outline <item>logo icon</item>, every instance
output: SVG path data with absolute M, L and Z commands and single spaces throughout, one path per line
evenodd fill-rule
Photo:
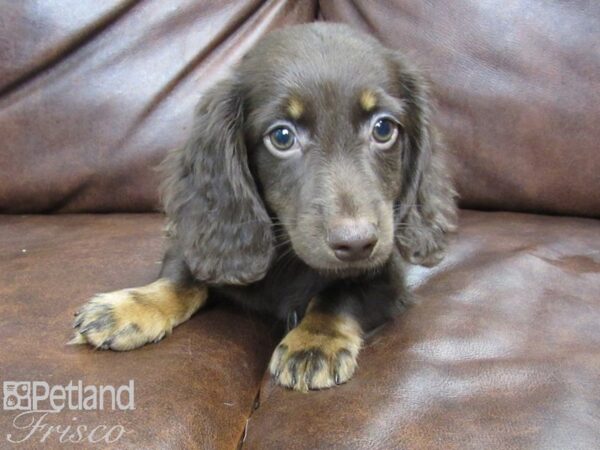
M 31 410 L 31 382 L 13 381 L 3 381 L 3 406 L 4 410 Z

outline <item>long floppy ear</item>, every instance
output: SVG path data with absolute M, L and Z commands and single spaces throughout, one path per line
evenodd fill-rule
M 447 244 L 447 234 L 456 229 L 456 193 L 454 189 L 446 160 L 445 149 L 430 122 L 430 109 L 426 84 L 415 69 L 409 67 L 400 55 L 394 53 L 392 59 L 397 78 L 400 82 L 401 95 L 407 106 L 406 121 L 403 134 L 402 189 L 395 206 L 396 242 L 404 258 L 410 263 L 428 266 L 435 265 L 443 258 Z
M 167 176 L 162 188 L 162 200 L 168 220 L 167 231 L 174 244 L 180 249 L 191 272 L 198 280 L 213 284 L 247 284 L 263 278 L 268 269 L 273 251 L 271 221 L 266 211 L 248 166 L 248 156 L 243 134 L 243 100 L 236 82 L 233 78 L 219 83 L 207 93 L 197 108 L 192 136 L 184 147 L 173 152 L 167 157 L 162 167 Z

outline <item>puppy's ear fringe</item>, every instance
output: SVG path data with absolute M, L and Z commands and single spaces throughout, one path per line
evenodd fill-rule
M 172 151 L 159 168 L 166 179 L 161 187 L 161 199 L 167 218 L 167 233 L 172 245 L 180 249 L 191 272 L 197 280 L 216 285 L 227 284 L 243 285 L 259 280 L 264 277 L 269 267 L 273 252 L 271 221 L 266 211 L 248 166 L 248 156 L 243 134 L 243 120 L 242 95 L 233 77 L 219 83 L 206 93 L 197 108 L 192 135 L 183 148 Z
M 456 194 L 451 177 L 446 148 L 430 122 L 430 105 L 427 83 L 417 70 L 406 63 L 401 55 L 393 52 L 391 58 L 403 99 L 407 104 L 407 115 L 403 138 L 404 144 L 402 167 L 403 186 L 395 208 L 396 242 L 403 257 L 412 264 L 431 266 L 435 265 L 443 258 L 447 245 L 448 233 L 455 231 L 457 219 Z

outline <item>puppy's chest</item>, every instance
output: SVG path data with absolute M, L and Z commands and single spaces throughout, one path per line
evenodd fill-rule
M 293 262 L 288 262 L 288 264 L 274 265 L 264 278 L 259 281 L 246 286 L 227 286 L 216 288 L 218 293 L 227 297 L 247 308 L 277 316 L 280 320 L 288 320 L 289 316 L 294 313 L 301 317 L 310 301 L 327 286 L 328 282 L 316 272 L 301 263 Z

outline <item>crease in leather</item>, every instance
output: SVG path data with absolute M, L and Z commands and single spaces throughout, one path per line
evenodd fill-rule
M 59 64 L 65 59 L 113 24 L 115 23 L 142 0 L 127 0 L 119 7 L 102 17 L 92 24 L 86 29 L 82 30 L 73 37 L 71 42 L 64 47 L 62 51 L 43 61 L 23 74 L 19 77 L 7 83 L 4 87 L 0 88 L 0 98 L 10 95 L 13 91 L 17 91 L 21 86 L 31 81 L 44 72 Z
M 236 35 L 236 31 L 260 9 L 268 2 L 259 3 L 250 8 L 238 17 L 234 17 L 233 20 L 223 27 L 205 47 L 200 48 L 196 55 L 185 65 L 179 70 L 177 74 L 168 81 L 154 96 L 147 106 L 144 107 L 136 119 L 132 123 L 130 129 L 125 135 L 129 135 L 130 131 L 136 129 L 169 94 L 178 86 L 180 82 L 187 78 L 193 71 L 199 65 L 214 51 L 218 49 L 222 44 Z

